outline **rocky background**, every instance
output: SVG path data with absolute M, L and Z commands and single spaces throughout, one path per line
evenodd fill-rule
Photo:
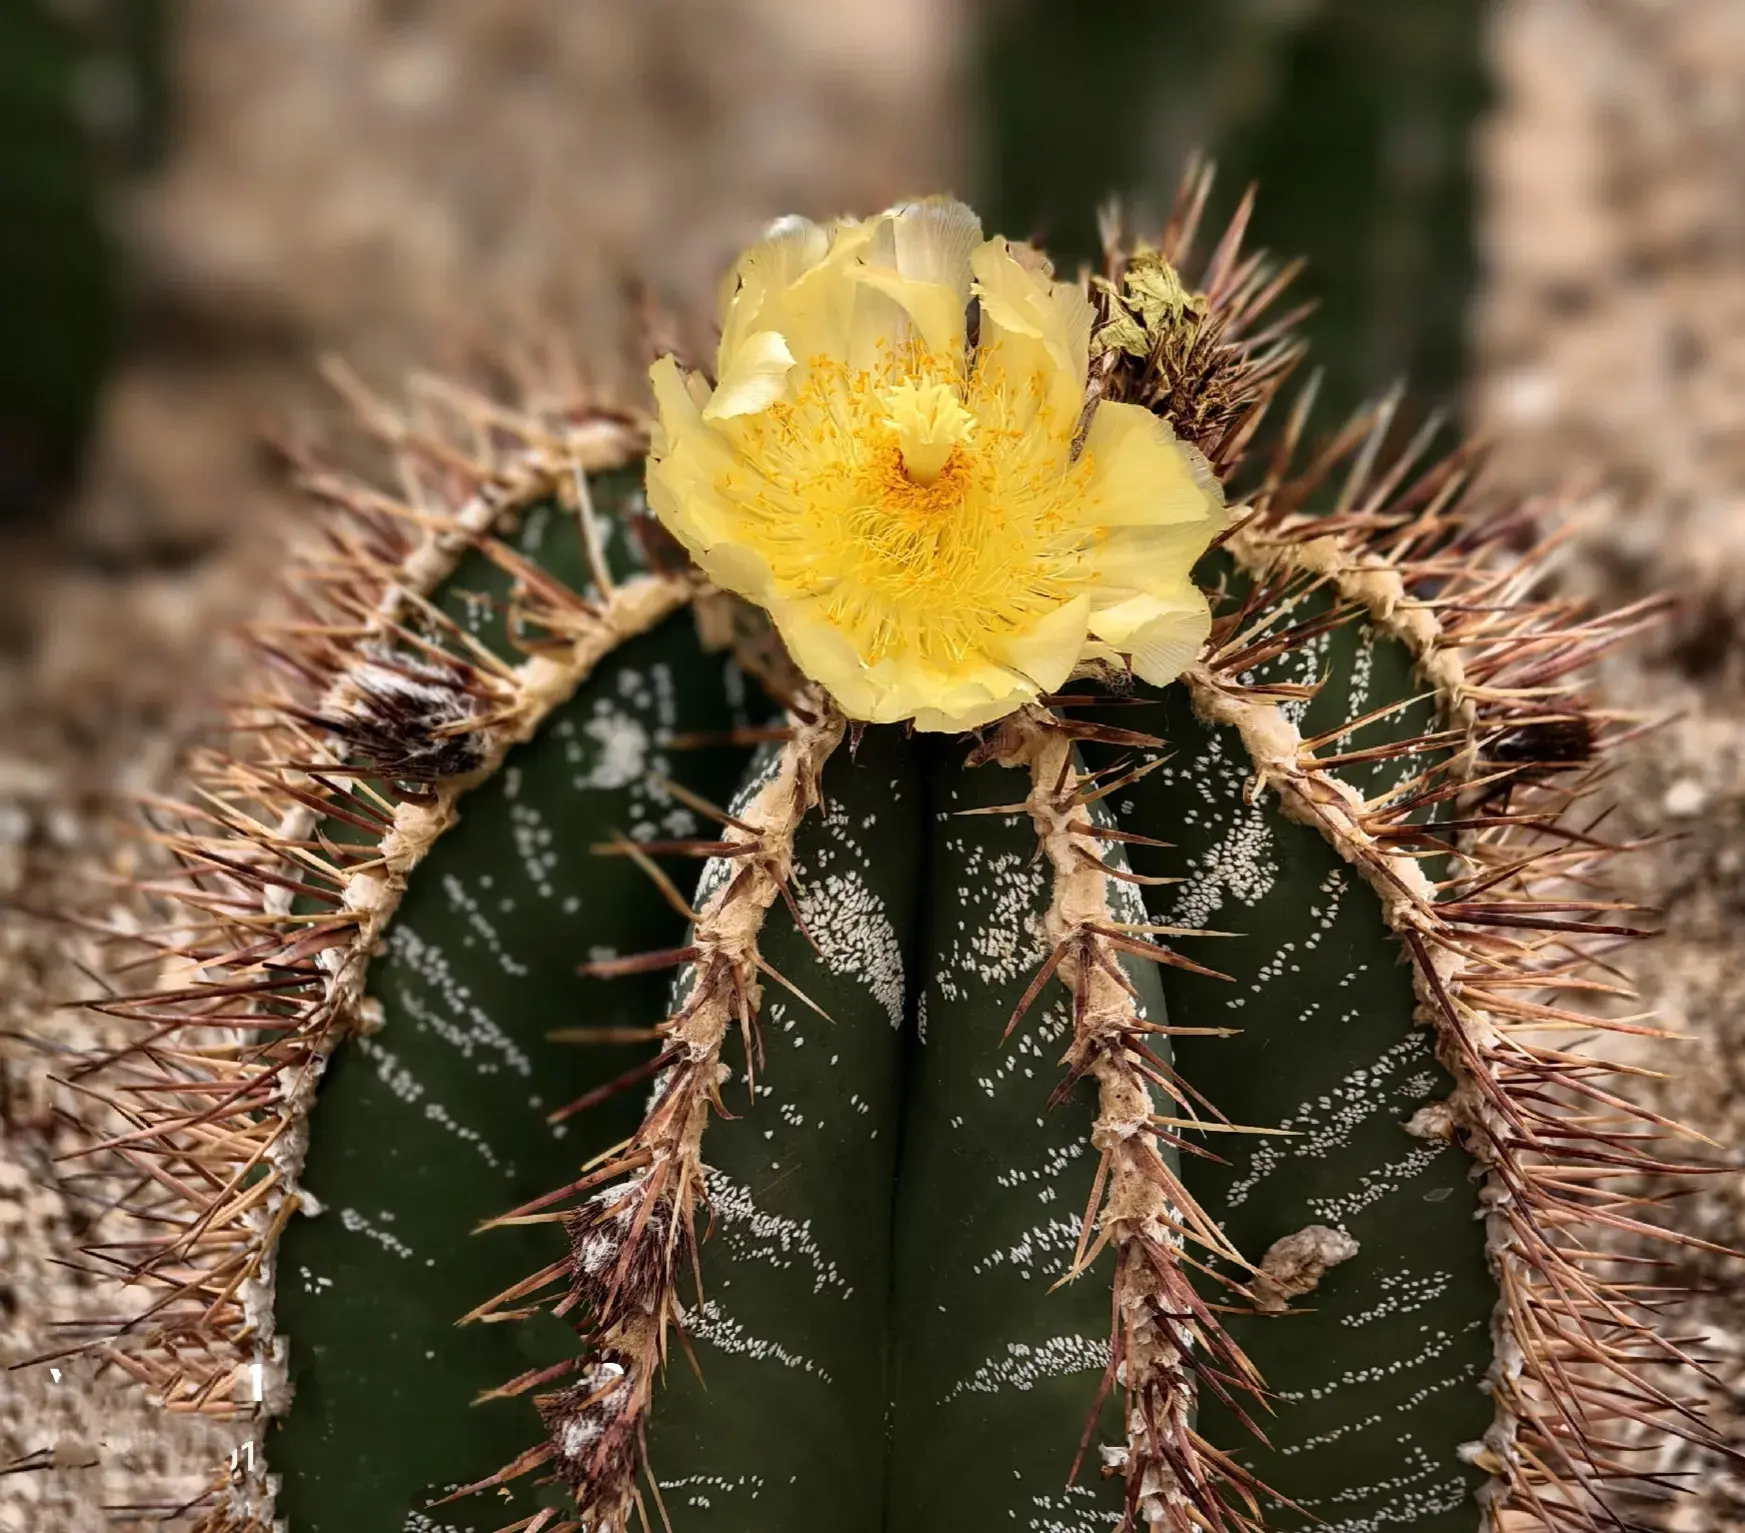
M 1497 480 L 1528 493 L 1582 478 L 1590 506 L 1558 578 L 1612 602 L 1672 588 L 1681 605 L 1660 639 L 1606 673 L 1617 706 L 1676 714 L 1619 773 L 1619 822 L 1645 838 L 1680 832 L 1637 860 L 1632 892 L 1666 911 L 1667 936 L 1634 959 L 1648 1003 L 1693 1036 L 1665 1102 L 1719 1140 L 1738 1143 L 1745 1040 L 1733 925 L 1745 911 L 1745 674 L 1739 640 L 1745 556 L 1745 8 L 1733 0 L 1230 0 L 1218 7 L 1063 7 L 1040 0 L 603 0 L 280 0 L 265 6 L 218 0 L 23 0 L 0 24 L 0 641 L 0 1237 L 0 1367 L 56 1345 L 47 1316 L 98 1316 L 108 1301 L 63 1262 L 90 1227 L 49 1076 L 96 1022 L 56 1003 L 100 984 L 86 940 L 28 915 L 63 898 L 75 871 L 127 858 L 115 797 L 159 782 L 218 684 L 213 644 L 257 592 L 292 512 L 264 441 L 317 432 L 332 406 L 314 363 L 334 350 L 384 388 L 410 368 L 469 364 L 512 335 L 594 359 L 618 383 L 633 281 L 674 302 L 705 300 L 724 261 L 772 212 L 865 209 L 920 188 L 968 192 L 994 225 L 1086 251 L 1092 205 L 1115 188 L 1160 211 L 1184 153 L 1205 144 L 1220 158 L 1226 192 L 1259 175 L 1261 241 L 1313 259 L 1305 285 L 1327 299 L 1312 324 L 1340 407 L 1409 372 L 1420 398 L 1454 405 L 1497 439 Z M 229 1452 L 223 1429 L 192 1421 L 166 1433 L 119 1381 L 79 1363 L 0 1375 L 0 1533 L 97 1533 L 193 1494 Z M 1693 1261 L 1689 1275 L 1713 1287 L 1677 1328 L 1711 1333 L 1723 1360 L 1713 1407 L 1731 1410 L 1744 1369 L 1737 1275 Z M 1745 1527 L 1745 1496 L 1714 1473 L 1672 1527 L 1702 1533 Z M 1739 1178 L 1718 1179 L 1688 1216 L 1711 1239 L 1745 1235 Z M 28 46 L 47 60 L 19 93 L 4 64 Z M 45 166 L 90 195 L 44 199 Z M 26 259 L 10 230 L 29 226 L 48 255 Z M 6 143 L 43 145 L 39 162 L 13 164 Z

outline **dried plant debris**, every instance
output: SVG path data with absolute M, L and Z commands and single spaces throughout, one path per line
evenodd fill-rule
M 139 954 L 140 987 L 92 1003 L 132 1028 L 131 1043 L 68 1072 L 110 1211 L 94 1223 L 88 1262 L 126 1280 L 138 1307 L 82 1344 L 178 1410 L 249 1416 L 252 1366 L 286 1428 L 256 1443 L 283 1483 L 241 1472 L 188 1514 L 207 1533 L 236 1533 L 327 1506 L 399 1506 L 409 1529 L 464 1516 L 528 1533 L 804 1527 L 1069 1526 L 1203 1533 L 1283 1528 L 1615 1529 L 1626 1499 L 1676 1490 L 1653 1466 L 1667 1436 L 1727 1451 L 1686 1400 L 1701 1348 L 1656 1325 L 1663 1257 L 1623 1255 L 1615 1239 L 1716 1252 L 1677 1226 L 1669 1193 L 1720 1162 L 1639 1098 L 1603 1039 L 1657 1037 L 1618 977 L 1616 951 L 1648 925 L 1608 895 L 1607 868 L 1627 851 L 1588 805 L 1629 722 L 1587 700 L 1585 669 L 1655 619 L 1654 602 L 1599 616 L 1535 594 L 1557 532 L 1476 486 L 1477 454 L 1397 439 L 1391 400 L 1311 445 L 1304 396 L 1256 444 L 1300 350 L 1276 307 L 1292 272 L 1240 249 L 1248 202 L 1202 262 L 1191 254 L 1211 182 L 1195 171 L 1160 242 L 1110 241 L 1095 297 L 1090 396 L 1152 409 L 1210 465 L 1237 517 L 1199 573 L 1215 609 L 1211 637 L 1174 686 L 1154 689 L 1106 663 L 964 740 L 851 723 L 781 650 L 773 630 L 638 534 L 639 418 L 582 407 L 542 420 L 447 391 L 400 417 L 367 405 L 403 481 L 394 495 L 310 469 L 323 532 L 288 570 L 283 613 L 258 631 L 260 691 L 237 704 L 231 741 L 194 759 L 184 802 L 149 806 L 159 858 L 138 891 L 152 918 L 108 935 Z M 394 1408 L 419 1426 L 386 1468 L 354 1461 L 381 1408 L 365 1387 L 436 1358 Z

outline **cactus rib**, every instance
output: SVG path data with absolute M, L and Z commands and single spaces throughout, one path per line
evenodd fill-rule
M 454 818 L 458 799 L 527 738 L 606 653 L 684 605 L 691 585 L 683 576 L 639 575 L 593 601 L 543 577 L 517 582 L 518 616 L 551 639 L 513 668 L 431 611 L 426 599 L 474 547 L 520 573 L 516 556 L 491 533 L 531 502 L 568 493 L 575 474 L 621 467 L 642 451 L 642 435 L 615 412 L 583 417 L 560 433 L 527 418 L 508 445 L 474 455 L 436 427 L 416 427 L 352 391 L 365 421 L 397 454 L 414 499 L 403 504 L 336 474 L 305 472 L 309 495 L 331 513 L 323 542 L 297 552 L 284 577 L 294 616 L 255 638 L 292 679 L 284 688 L 248 701 L 235 722 L 259 742 L 255 759 L 210 755 L 196 761 L 194 803 L 158 806 L 183 816 L 183 827 L 159 834 L 181 871 L 143 884 L 147 894 L 179 900 L 206 919 L 172 948 L 189 978 L 146 993 L 106 998 L 96 1009 L 147 1024 L 161 1051 L 174 1051 L 180 1092 L 129 1093 L 129 1085 L 162 1080 L 153 1058 L 130 1044 L 89 1062 L 86 1099 L 129 1126 L 118 1152 L 133 1170 L 171 1192 L 164 1207 L 175 1234 L 128 1256 L 128 1275 L 155 1295 L 123 1328 L 126 1367 L 171 1408 L 248 1415 L 236 1392 L 255 1362 L 265 1367 L 268 1402 L 284 1398 L 282 1343 L 275 1341 L 271 1305 L 277 1237 L 296 1205 L 310 1107 L 327 1058 L 357 1018 L 366 964 L 417 864 Z M 369 707 L 371 691 L 356 680 L 397 645 L 401 679 L 446 687 L 472 717 L 478 749 L 466 772 L 424 791 L 394 793 L 352 780 L 333 726 Z M 506 414 L 494 406 L 464 425 L 469 445 L 505 437 Z M 313 837 L 324 820 L 360 833 L 350 845 Z M 243 1033 L 243 1042 L 218 1049 L 200 1046 L 215 1027 Z M 419 619 L 435 629 L 436 641 L 408 626 Z M 200 1337 L 197 1350 L 175 1344 L 188 1333 Z
M 1186 964 L 1178 955 L 1125 929 L 1110 909 L 1110 870 L 1086 813 L 1103 789 L 1076 767 L 1072 736 L 1044 711 L 1030 710 L 1006 720 L 986 750 L 1004 765 L 1028 767 L 1031 781 L 1027 805 L 1054 878 L 1044 929 L 1052 950 L 1038 981 L 1055 975 L 1072 995 L 1072 1030 L 1062 1091 L 1086 1075 L 1097 1083 L 1097 1115 L 1091 1138 L 1101 1158 L 1069 1275 L 1083 1271 L 1106 1243 L 1115 1247 L 1114 1316 L 1105 1386 L 1123 1391 L 1127 1443 L 1112 1462 L 1126 1483 L 1124 1527 L 1254 1529 L 1253 1481 L 1193 1429 L 1195 1378 L 1213 1372 L 1231 1389 L 1259 1399 L 1264 1389 L 1256 1372 L 1186 1276 L 1182 1249 L 1189 1241 L 1241 1268 L 1249 1266 L 1195 1201 L 1162 1153 L 1179 1147 L 1181 1137 L 1158 1125 L 1154 1088 L 1191 1118 L 1196 1106 L 1153 1052 L 1155 1035 L 1169 1030 L 1141 1018 L 1136 991 L 1119 966 L 1123 955 L 1161 963 Z M 1248 1511 L 1231 1508 L 1223 1487 L 1237 1491 Z
M 676 952 L 595 964 L 595 972 L 627 972 L 646 963 L 691 965 L 688 986 L 660 1029 L 659 1084 L 642 1123 L 621 1151 L 588 1180 L 618 1179 L 570 1217 L 571 1243 L 604 1234 L 617 1253 L 609 1268 L 592 1275 L 573 1262 L 571 1294 L 560 1307 L 582 1306 L 588 1356 L 577 1385 L 539 1401 L 549 1441 L 490 1477 L 453 1493 L 456 1497 L 513 1479 L 551 1458 L 573 1492 L 582 1518 L 608 1528 L 624 1525 L 636 1500 L 646 1418 L 668 1349 L 669 1327 L 684 1328 L 678 1283 L 696 1259 L 696 1209 L 707 1200 L 701 1144 L 710 1115 L 721 1110 L 722 1049 L 729 1036 L 739 1034 L 753 1085 L 758 1013 L 764 978 L 787 984 L 760 954 L 758 940 L 767 910 L 787 889 L 798 827 L 819 802 L 819 780 L 825 763 L 844 735 L 844 722 L 821 696 L 810 696 L 788 715 L 788 734 L 754 798 L 724 826 L 723 880 L 696 912 L 687 946 Z M 523 1296 L 520 1287 L 481 1307 L 483 1316 Z
M 1480 1498 L 1492 1520 L 1528 1511 L 1555 1527 L 1597 1528 L 1608 1514 L 1607 1483 L 1633 1478 L 1606 1443 L 1608 1421 L 1637 1421 L 1719 1450 L 1726 1446 L 1644 1373 L 1644 1363 L 1687 1367 L 1693 1359 L 1645 1320 L 1626 1280 L 1601 1278 L 1582 1231 L 1606 1228 L 1652 1242 L 1698 1243 L 1625 1211 L 1647 1203 L 1624 1190 L 1633 1179 L 1694 1173 L 1633 1142 L 1628 1123 L 1654 1131 L 1675 1127 L 1590 1082 L 1594 1060 L 1552 1049 L 1525 1035 L 1576 1013 L 1523 1001 L 1525 990 L 1583 989 L 1585 972 L 1600 981 L 1604 950 L 1640 933 L 1583 895 L 1615 846 L 1566 829 L 1568 814 L 1589 793 L 1595 768 L 1578 759 L 1573 783 L 1490 758 L 1499 741 L 1557 725 L 1596 750 L 1606 724 L 1570 686 L 1570 677 L 1653 618 L 1656 600 L 1585 621 L 1560 603 L 1531 599 L 1551 541 L 1500 570 L 1482 556 L 1521 524 L 1513 510 L 1487 513 L 1462 496 L 1471 454 L 1457 451 L 1406 483 L 1416 448 L 1370 479 L 1386 409 L 1349 427 L 1344 445 L 1365 444 L 1331 515 L 1292 515 L 1279 494 L 1226 544 L 1252 578 L 1332 587 L 1341 602 L 1405 645 L 1455 735 L 1442 776 L 1369 801 L 1329 770 L 1267 690 L 1237 680 L 1253 654 L 1237 632 L 1182 675 L 1198 717 L 1237 730 L 1261 787 L 1274 791 L 1285 815 L 1315 828 L 1373 890 L 1412 967 L 1420 1021 L 1435 1027 L 1438 1058 L 1457 1083 L 1446 1114 L 1423 1130 L 1463 1144 L 1482 1165 L 1486 1252 L 1499 1290 L 1488 1379 L 1496 1419 L 1471 1459 L 1494 1478 Z M 1441 885 L 1428 878 L 1420 854 L 1447 850 L 1451 836 L 1459 854 L 1457 876 Z M 1463 805 L 1453 829 L 1412 825 L 1411 815 L 1437 800 Z M 1606 1204 L 1573 1194 L 1560 1174 L 1573 1166 L 1611 1194 Z M 1484 787 L 1510 784 L 1505 814 L 1472 814 Z M 1584 1009 L 1580 1023 L 1602 1033 L 1615 1024 Z M 1591 1117 L 1596 1109 L 1625 1120 L 1623 1130 Z

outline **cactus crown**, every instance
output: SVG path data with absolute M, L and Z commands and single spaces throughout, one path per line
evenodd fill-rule
M 231 740 L 192 759 L 186 800 L 152 807 L 163 862 L 143 882 L 163 915 L 142 937 L 159 979 L 94 1003 L 131 1033 L 76 1078 L 113 1208 L 91 1250 L 151 1297 L 100 1349 L 175 1407 L 252 1418 L 275 1477 L 229 1475 L 189 1512 L 207 1533 L 293 1528 L 484 1526 L 497 1514 L 454 1498 L 491 1489 L 523 1532 L 968 1526 L 1169 1530 L 1607 1527 L 1647 1493 L 1667 1434 L 1719 1447 L 1679 1392 L 1690 1356 L 1651 1325 L 1655 1187 L 1702 1169 L 1659 1148 L 1677 1129 L 1629 1100 L 1630 1065 L 1570 1037 L 1655 1038 L 1625 1007 L 1610 951 L 1636 927 L 1603 892 L 1612 846 L 1584 808 L 1625 725 L 1583 699 L 1582 667 L 1650 619 L 1647 607 L 1597 617 L 1533 593 L 1554 533 L 1472 488 L 1476 454 L 1395 439 L 1391 399 L 1310 447 L 1310 389 L 1263 440 L 1268 411 L 1301 354 L 1276 304 L 1292 273 L 1241 249 L 1249 203 L 1196 261 L 1210 175 L 1195 171 L 1155 247 L 1108 229 L 1105 266 L 1087 281 L 1079 444 L 1116 408 L 1165 423 L 1235 510 L 1198 572 L 1211 627 L 1167 686 L 1136 678 L 1112 626 L 1051 683 L 962 735 L 851 721 L 782 641 L 794 625 L 725 593 L 744 569 L 687 563 L 641 498 L 648 419 L 594 400 L 518 410 L 427 380 L 401 414 L 345 385 L 398 473 L 394 492 L 304 463 L 320 535 L 294 557 Z M 904 455 L 938 478 L 966 425 L 919 386 L 886 400 Z M 755 334 L 733 386 L 757 394 L 788 362 Z M 241 1387 L 258 1361 L 269 1381 L 264 1413 Z

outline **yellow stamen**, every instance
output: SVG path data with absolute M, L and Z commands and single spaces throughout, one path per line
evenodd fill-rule
M 949 383 L 906 379 L 880 394 L 880 402 L 887 412 L 883 424 L 896 433 L 903 466 L 909 480 L 926 487 L 938 479 L 954 449 L 972 437 L 976 422 Z

